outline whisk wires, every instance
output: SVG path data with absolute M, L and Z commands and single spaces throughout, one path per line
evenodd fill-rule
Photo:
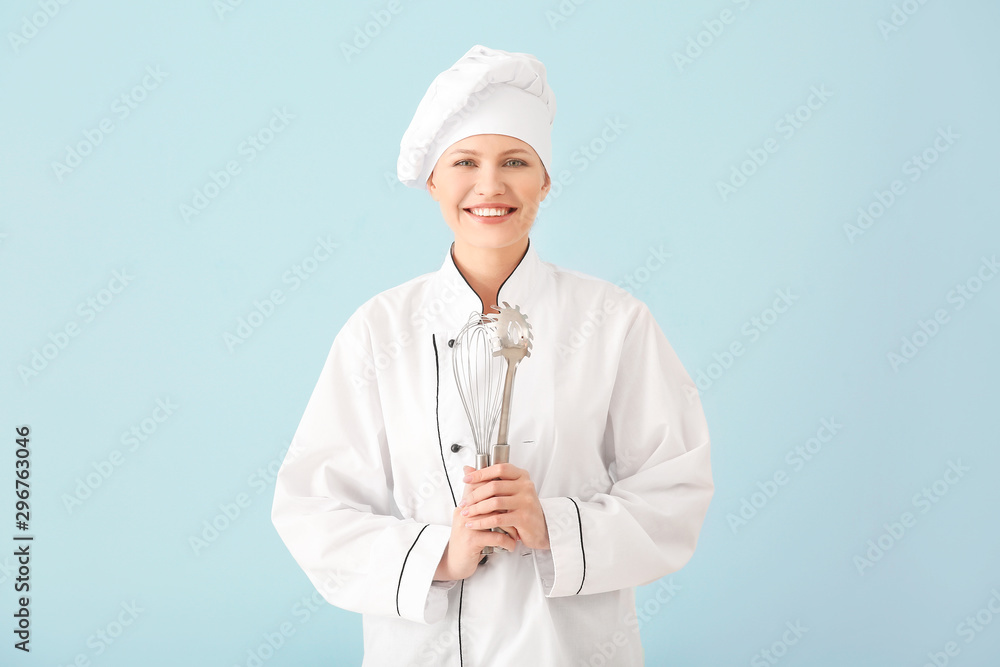
M 472 313 L 467 323 L 456 336 L 454 346 L 453 369 L 458 390 L 472 430 L 477 454 L 484 455 L 490 453 L 491 437 L 497 426 L 501 413 L 504 377 L 503 358 L 495 355 L 496 336 L 490 321 L 477 313 Z

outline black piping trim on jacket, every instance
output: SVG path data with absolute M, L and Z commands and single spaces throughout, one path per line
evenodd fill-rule
M 436 398 L 435 413 L 440 452 L 444 473 L 449 485 L 454 505 L 457 509 L 457 503 L 445 460 L 443 449 L 443 443 L 441 438 L 439 412 L 440 375 L 438 351 L 436 345 L 436 335 L 432 333 L 432 344 L 434 348 L 435 356 L 436 380 Z M 464 594 L 464 578 L 461 582 L 459 607 L 458 614 L 458 641 L 459 647 L 460 667 L 464 664 L 462 649 L 461 616 L 462 612 L 462 602 Z M 398 589 L 397 591 L 397 613 L 398 611 Z
M 411 552 L 416 543 L 424 531 L 431 524 L 425 524 L 418 534 L 404 558 L 397 586 L 396 603 L 397 615 L 401 616 L 399 605 L 399 597 L 402 578 L 406 563 Z
M 464 665 L 464 661 L 462 647 L 461 620 L 462 602 L 464 594 L 464 578 L 461 582 L 460 595 L 458 619 L 458 640 L 459 644 L 460 666 Z
M 530 248 L 530 239 L 529 237 L 525 252 L 519 260 L 518 263 L 508 276 L 504 280 L 498 289 L 496 300 L 499 301 L 499 291 L 501 291 L 503 286 L 516 270 L 527 255 Z M 452 263 L 454 264 L 457 271 L 472 291 L 478 295 L 458 268 L 454 260 L 453 252 L 454 242 L 453 242 L 449 251 L 451 254 Z M 482 313 L 486 312 L 485 304 L 482 304 L 482 299 L 480 298 L 482 306 Z M 501 304 L 493 304 L 498 307 Z
M 579 594 L 583 587 L 586 575 L 586 560 L 583 537 L 582 526 L 582 521 L 579 508 L 576 502 L 571 498 L 569 498 L 574 505 L 575 506 L 578 518 L 578 522 L 580 533 L 580 538 L 581 550 L 583 558 L 583 574 L 580 586 L 575 594 Z
M 439 414 L 439 403 L 440 383 L 439 368 L 438 353 L 435 334 L 432 334 L 432 344 L 434 348 L 436 373 L 436 399 L 435 412 L 439 445 L 439 449 L 444 473 L 450 489 L 454 505 L 457 507 L 457 501 L 451 483 L 443 450 L 443 443 L 441 437 Z

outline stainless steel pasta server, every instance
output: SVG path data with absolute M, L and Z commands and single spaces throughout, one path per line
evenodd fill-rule
M 522 313 L 519 306 L 512 306 L 504 301 L 498 313 L 492 313 L 485 316 L 493 323 L 495 339 L 497 346 L 493 354 L 503 357 L 507 360 L 497 442 L 491 447 L 490 464 L 509 462 L 509 446 L 507 442 L 511 399 L 515 375 L 519 362 L 531 354 L 533 334 L 526 314 Z

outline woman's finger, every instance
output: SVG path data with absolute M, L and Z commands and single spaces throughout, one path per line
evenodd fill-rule
M 476 488 L 468 490 L 464 495 L 458 507 L 465 507 L 489 498 L 496 496 L 510 496 L 514 495 L 519 491 L 520 487 L 517 482 L 506 480 L 495 480 L 486 482 Z
M 465 527 L 476 530 L 489 530 L 496 527 L 500 527 L 512 519 L 504 513 L 499 512 L 489 514 L 479 515 L 475 517 L 463 517 L 465 520 Z
M 496 495 L 477 502 L 470 502 L 460 506 L 462 515 L 469 517 L 487 514 L 492 512 L 503 511 L 507 511 L 517 508 L 518 504 L 514 496 L 510 496 Z
M 463 480 L 467 484 L 496 479 L 516 479 L 520 477 L 524 470 L 509 463 L 499 463 L 477 470 L 473 470 L 469 471 L 468 466 L 465 467 L 466 474 Z
M 482 541 L 484 546 L 487 545 L 501 548 L 509 552 L 516 550 L 517 541 L 511 536 L 502 532 L 484 531 Z
M 500 526 L 499 528 L 508 534 L 516 542 L 520 540 L 520 536 L 515 526 L 508 526 Z

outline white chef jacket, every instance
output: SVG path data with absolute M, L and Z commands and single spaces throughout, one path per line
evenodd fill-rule
M 475 445 L 453 375 L 451 342 L 473 312 L 483 312 L 483 303 L 456 267 L 450 249 L 441 268 L 380 293 L 359 307 L 338 332 L 277 477 L 271 518 L 281 538 L 317 590 L 333 605 L 363 614 L 364 667 L 429 665 L 453 667 L 643 665 L 633 589 L 680 569 L 692 556 L 713 491 L 709 433 L 696 387 L 645 304 L 613 283 L 541 261 L 530 241 L 526 253 L 499 290 L 498 301 L 520 306 L 532 326 L 533 347 L 516 371 L 509 425 L 510 463 L 527 470 L 535 485 L 549 532 L 550 550 L 498 551 L 462 582 L 432 581 L 449 538 L 453 511 L 463 495 L 463 466 L 475 466 Z

